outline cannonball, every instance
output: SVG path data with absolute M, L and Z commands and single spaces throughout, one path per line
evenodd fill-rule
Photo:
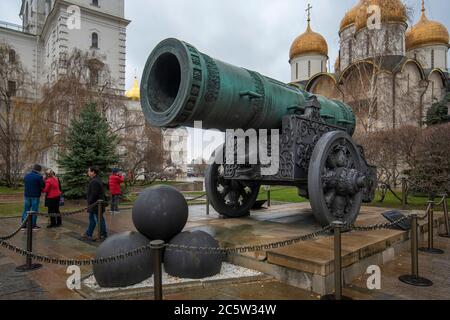
M 213 276 L 220 273 L 222 264 L 222 255 L 220 252 L 189 250 L 172 250 L 166 249 L 164 255 L 164 266 L 165 270 L 169 275 L 180 278 L 193 279 L 200 279 Z M 198 247 L 219 248 L 219 242 L 207 233 L 202 231 L 194 231 L 192 232 L 184 232 L 179 234 L 170 241 L 170 244 L 175 245 L 183 245 L 193 247 Z
M 134 205 L 132 212 L 132 216 L 133 222 L 137 230 L 151 240 L 163 240 L 167 242 L 173 237 L 182 231 L 186 224 L 188 219 L 188 205 L 183 195 L 175 188 L 168 186 L 156 186 L 144 190 L 139 196 Z
M 141 282 L 149 278 L 153 275 L 153 263 L 151 250 L 146 250 L 141 253 L 127 258 L 104 264 L 95 264 L 93 267 L 94 276 L 99 286 L 105 288 L 116 288 L 132 286 Z M 135 249 L 148 245 L 150 241 L 144 236 L 137 232 L 133 231 L 113 235 L 103 242 L 96 252 L 96 258 L 105 258 L 132 251 Z

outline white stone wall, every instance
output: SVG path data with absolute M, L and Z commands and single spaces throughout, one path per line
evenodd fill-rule
M 423 99 L 424 103 L 424 117 L 427 113 L 427 111 L 431 108 L 432 104 L 439 102 L 444 98 L 445 92 L 445 88 L 443 84 L 442 78 L 439 72 L 436 71 L 431 73 L 428 77 L 428 84 L 426 92 Z
M 361 60 L 377 56 L 399 55 L 404 57 L 405 53 L 405 39 L 406 25 L 395 23 L 383 23 L 381 29 L 374 29 L 372 30 L 365 28 L 356 33 L 356 44 L 354 54 L 355 59 Z
M 25 71 L 27 75 L 26 82 L 26 92 L 21 92 L 18 94 L 22 94 L 26 97 L 31 99 L 34 98 L 35 93 L 36 89 L 32 84 L 36 82 L 37 68 L 37 51 L 38 53 L 37 46 L 36 37 L 28 34 L 7 29 L 0 28 L 0 43 L 3 44 L 9 45 L 12 49 L 16 51 L 17 56 L 20 60 Z
M 309 80 L 313 76 L 319 73 L 327 72 L 327 63 L 328 57 L 321 55 L 306 55 L 300 56 L 295 58 L 291 60 L 291 81 L 294 82 Z
M 448 47 L 444 45 L 434 45 L 432 46 L 427 46 L 415 49 L 408 51 L 407 56 L 412 59 L 417 59 L 425 69 L 440 69 L 446 71 L 448 67 Z
M 353 62 L 355 57 L 354 52 L 355 47 L 356 47 L 354 35 L 355 33 L 355 26 L 353 25 L 343 30 L 340 34 L 340 70 L 342 71 L 346 68 Z

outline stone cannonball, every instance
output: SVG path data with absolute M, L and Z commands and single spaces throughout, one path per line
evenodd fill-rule
M 105 288 L 115 288 L 131 286 L 139 283 L 149 278 L 153 275 L 153 263 L 151 249 L 144 252 L 125 259 L 105 264 L 94 265 L 93 268 L 94 275 L 99 286 Z M 144 236 L 137 232 L 126 232 L 114 235 L 108 238 L 96 251 L 96 258 L 105 258 L 128 252 L 141 247 L 148 245 L 150 241 Z
M 183 230 L 187 222 L 188 216 L 188 205 L 183 195 L 175 188 L 168 186 L 156 186 L 144 190 L 139 196 L 134 205 L 132 212 L 132 216 L 133 222 L 137 230 L 151 240 L 161 240 L 168 241 Z
M 220 273 L 222 264 L 222 254 L 220 253 L 205 252 L 193 250 L 167 250 L 166 248 L 164 255 L 164 267 L 166 272 L 170 275 L 175 277 L 191 279 L 200 279 L 213 276 Z M 202 231 L 194 231 L 192 232 L 184 232 L 179 234 L 170 241 L 170 244 L 177 245 L 182 245 L 196 247 L 209 247 L 218 248 L 220 243 L 208 234 Z

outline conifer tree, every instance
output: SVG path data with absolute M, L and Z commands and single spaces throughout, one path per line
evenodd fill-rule
M 88 180 L 87 173 L 89 166 L 97 166 L 100 170 L 102 178 L 106 184 L 107 174 L 111 170 L 112 166 L 118 163 L 119 159 L 117 152 L 117 144 L 118 136 L 111 132 L 109 125 L 105 117 L 98 111 L 95 103 L 89 103 L 82 109 L 78 118 L 74 119 L 71 123 L 61 151 L 60 151 L 58 163 L 63 172 L 62 177 L 64 194 L 68 198 L 80 198 L 85 197 Z

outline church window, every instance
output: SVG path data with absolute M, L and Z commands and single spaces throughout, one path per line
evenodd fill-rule
M 321 61 L 321 74 L 323 71 L 323 61 Z
M 434 69 L 435 65 L 435 53 L 434 49 L 432 50 L 431 51 L 431 68 Z
M 299 68 L 298 67 L 298 63 L 296 63 L 296 81 L 298 78 L 298 74 Z
M 98 49 L 98 34 L 94 32 L 91 37 L 92 43 L 91 47 L 94 48 Z
M 99 74 L 98 70 L 94 69 L 91 69 L 90 72 L 90 81 L 91 85 L 98 85 L 99 81 Z
M 15 50 L 11 49 L 9 51 L 9 63 L 14 64 L 16 61 L 16 54 Z
M 94 6 L 99 7 L 99 1 L 97 0 L 92 0 L 91 4 Z
M 45 5 L 45 14 L 48 16 L 50 14 L 51 8 L 51 0 L 46 0 Z
M 353 42 L 349 41 L 349 63 L 352 63 L 353 57 L 353 52 L 352 43 Z
M 368 33 L 366 36 L 366 55 L 369 56 L 370 52 L 370 36 Z
M 308 61 L 308 77 L 311 77 L 311 61 Z
M 8 96 L 11 97 L 15 97 L 16 95 L 17 88 L 16 86 L 16 82 L 14 81 L 8 81 Z
M 434 91 L 436 90 L 434 90 L 435 86 L 434 81 L 431 81 L 431 102 L 432 104 L 435 103 Z

